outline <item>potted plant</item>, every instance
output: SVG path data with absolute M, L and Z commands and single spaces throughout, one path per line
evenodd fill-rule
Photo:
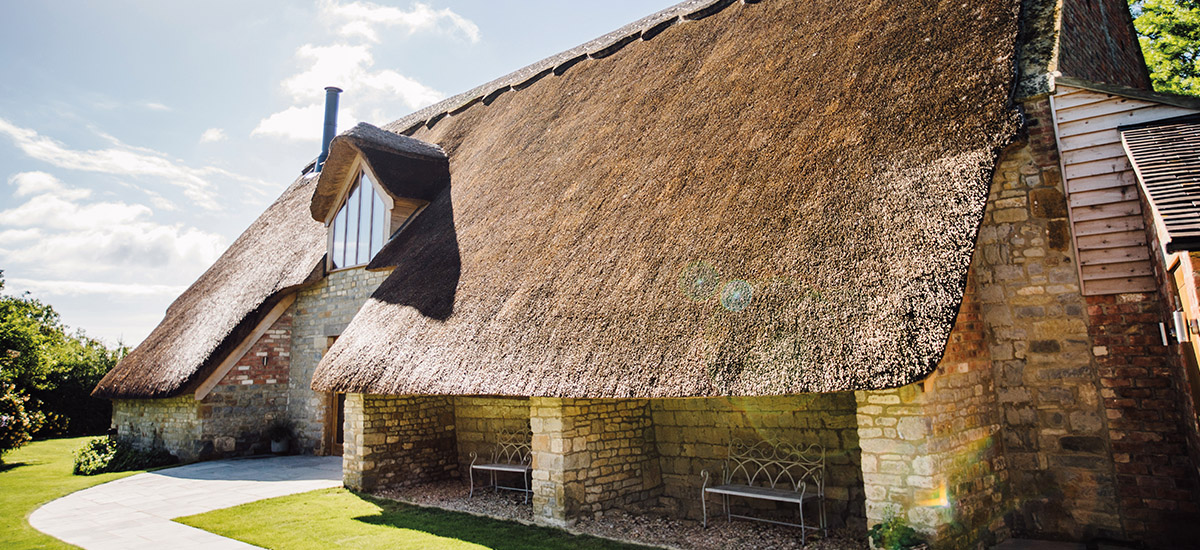
M 271 440 L 271 452 L 275 454 L 284 454 L 288 452 L 291 439 L 294 437 L 294 424 L 290 419 L 284 418 L 277 418 L 271 422 L 265 432 L 266 437 Z

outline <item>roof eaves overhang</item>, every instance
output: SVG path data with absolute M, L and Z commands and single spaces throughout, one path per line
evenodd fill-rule
M 310 207 L 313 220 L 327 223 L 331 214 L 339 206 L 339 201 L 356 165 L 359 158 L 376 177 L 377 183 L 394 198 L 409 198 L 431 202 L 449 183 L 449 158 L 439 146 L 406 136 L 387 131 L 365 123 L 360 124 L 333 139 L 330 146 L 330 153 L 319 176 Z

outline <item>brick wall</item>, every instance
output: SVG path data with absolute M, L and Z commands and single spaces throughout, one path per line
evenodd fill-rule
M 470 453 L 476 451 L 481 461 L 486 460 L 492 451 L 498 434 L 504 431 L 515 432 L 530 432 L 529 398 L 477 397 L 453 397 L 458 455 L 461 476 L 467 476 L 471 460 Z
M 1019 537 L 1076 539 L 1118 535 L 1121 529 L 1105 415 L 1088 326 L 1087 306 L 1081 293 L 1066 210 L 1066 203 L 1048 100 L 1044 99 L 1023 103 L 1028 134 L 1006 149 L 998 165 L 972 263 L 991 357 L 1014 508 L 1009 525 Z
M 457 477 L 458 473 L 453 398 L 445 396 L 388 396 L 348 394 L 345 401 L 346 413 L 343 473 L 345 486 L 354 490 L 367 491 L 386 486 L 402 486 Z
M 1097 82 L 1121 85 L 1147 90 L 1151 89 L 1149 77 L 1137 39 L 1126 0 L 1064 0 L 1062 11 L 1062 27 L 1060 47 L 1059 69 L 1064 75 L 1077 77 Z
M 1135 293 L 1088 297 L 1089 329 L 1094 344 L 1117 476 L 1117 491 L 1125 537 L 1131 540 L 1153 540 L 1165 545 L 1184 543 L 1200 535 L 1200 511 L 1196 503 L 1197 475 L 1188 442 L 1188 435 L 1195 436 L 1195 418 L 1178 344 L 1163 345 L 1159 322 L 1170 323 L 1176 301 L 1174 285 L 1167 276 L 1150 208 L 1143 203 L 1153 262 L 1161 293 Z
M 577 517 L 598 515 L 609 509 L 637 509 L 653 503 L 662 490 L 662 486 L 648 400 L 603 400 L 532 398 L 530 404 L 530 425 L 532 430 L 533 470 L 533 514 L 536 522 L 557 526 L 570 525 Z
M 246 352 L 233 367 L 199 404 L 200 436 L 204 459 L 269 452 L 269 442 L 262 434 L 274 419 L 286 416 L 288 397 L 287 387 L 291 345 L 291 335 L 294 306 L 278 318 Z
M 290 307 L 260 337 L 218 384 L 222 386 L 251 385 L 268 385 L 279 384 L 286 388 L 289 376 L 292 324 L 295 307 Z
M 332 337 L 339 336 L 351 319 L 390 272 L 370 272 L 362 268 L 331 272 L 321 283 L 300 292 L 294 306 L 291 361 L 288 379 L 288 409 L 290 418 L 296 423 L 300 450 L 306 453 L 327 454 L 325 433 L 330 400 L 328 394 L 311 390 L 312 376 Z
M 1001 429 L 999 411 L 995 401 L 994 376 L 985 340 L 985 328 L 980 318 L 981 308 L 973 277 L 968 278 L 967 290 L 944 354 L 935 373 L 924 381 L 892 390 L 856 392 L 858 436 L 860 446 L 868 525 L 881 522 L 890 511 L 904 515 L 911 524 L 940 546 L 951 548 L 968 548 L 999 542 L 1008 536 L 1008 529 L 1002 516 L 1008 475 L 999 437 Z
M 719 477 L 731 437 L 748 442 L 776 439 L 800 446 L 817 443 L 826 448 L 826 470 L 827 516 L 831 525 L 865 529 L 863 506 L 862 470 L 860 464 L 858 435 L 855 428 L 855 402 L 852 392 L 764 397 L 676 399 L 652 399 L 650 403 L 663 485 L 663 494 L 659 499 L 659 509 L 667 515 L 699 520 L 701 516 L 700 493 L 701 481 L 700 472 L 705 469 Z M 795 521 L 795 505 L 786 505 L 787 520 Z

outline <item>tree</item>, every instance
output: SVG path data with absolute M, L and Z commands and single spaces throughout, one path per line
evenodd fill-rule
M 30 398 L 17 391 L 11 383 L 0 381 L 0 462 L 4 461 L 2 455 L 9 451 L 20 447 L 31 440 L 33 435 L 42 426 L 43 416 L 36 411 L 30 409 L 28 405 Z
M 91 397 L 90 392 L 103 376 L 114 367 L 127 351 L 123 344 L 111 349 L 80 331 L 70 334 L 52 307 L 26 295 L 18 296 L 0 295 L 0 384 L 10 385 L 15 395 L 29 400 L 22 407 L 41 416 L 35 436 L 40 438 L 55 435 L 80 435 L 101 433 L 109 426 L 111 402 Z M 0 270 L 0 290 L 3 290 L 3 272 Z
M 1200 0 L 1128 0 L 1141 46 L 1155 91 L 1200 96 Z

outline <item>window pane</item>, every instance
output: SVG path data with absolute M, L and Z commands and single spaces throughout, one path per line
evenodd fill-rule
M 384 244 L 386 237 L 385 233 L 386 227 L 387 211 L 381 197 L 376 192 L 373 203 L 372 220 L 371 257 L 373 258 L 377 254 Z
M 333 233 L 331 257 L 333 268 L 341 267 L 344 263 L 344 247 L 346 215 L 346 209 L 344 205 L 338 212 L 333 223 Z
M 364 173 L 362 177 L 360 188 L 360 202 L 358 220 L 357 251 L 357 264 L 367 263 L 370 258 L 370 251 L 371 209 L 374 196 L 374 188 L 370 181 Z
M 358 221 L 358 217 L 360 198 L 360 187 L 356 182 L 352 188 L 347 203 L 348 210 L 347 215 L 346 254 L 345 266 L 351 266 L 357 264 Z

